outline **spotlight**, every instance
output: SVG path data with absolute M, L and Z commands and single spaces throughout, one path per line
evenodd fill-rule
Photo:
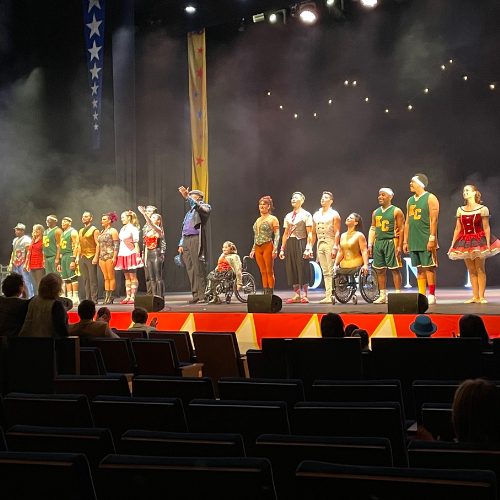
M 332 7 L 334 5 L 335 1 L 336 0 L 326 0 L 326 4 L 328 7 Z
M 496 86 L 495 84 L 490 84 L 489 87 L 490 90 L 495 90 Z
M 316 5 L 314 2 L 305 3 L 299 6 L 299 16 L 302 22 L 306 24 L 313 24 L 317 21 L 318 17 L 316 9 Z
M 278 22 L 280 13 L 283 17 L 283 24 L 287 25 L 286 24 L 286 9 L 280 9 L 269 14 L 268 19 L 270 23 L 275 24 Z
M 264 13 L 260 13 L 252 16 L 253 22 L 256 23 L 260 22 L 265 20 L 265 15 Z
M 184 10 L 185 10 L 186 13 L 190 14 L 194 14 L 196 11 L 196 7 L 195 7 L 192 5 L 187 5 Z
M 361 5 L 366 8 L 373 8 L 377 6 L 378 4 L 378 0 L 360 0 Z
M 468 80 L 468 76 L 467 75 L 463 75 L 463 77 L 462 77 L 464 81 L 467 81 Z
M 277 17 L 276 13 L 271 13 L 273 14 L 270 14 L 269 18 L 269 22 L 274 24 L 275 23 L 277 22 Z

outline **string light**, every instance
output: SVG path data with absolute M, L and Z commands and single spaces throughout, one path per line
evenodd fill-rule
M 429 94 L 429 88 L 425 87 L 427 88 L 424 88 L 423 92 L 427 94 L 428 92 Z
M 413 107 L 410 103 L 407 107 L 407 108 L 410 112 L 413 108 Z
M 453 60 L 451 58 L 449 61 L 450 64 L 453 64 Z
M 283 109 L 283 105 L 281 105 L 278 107 L 282 110 Z
M 271 92 L 269 90 L 267 93 L 268 96 L 271 96 Z
M 443 63 L 443 65 L 441 65 L 441 69 L 444 70 L 446 69 L 446 67 Z
M 294 118 L 298 118 L 298 114 L 296 112 L 294 115 Z
M 349 83 L 349 81 L 347 80 L 346 81 L 345 79 L 344 84 L 346 87 Z
M 331 100 L 333 99 L 329 99 L 328 104 L 331 105 L 333 101 Z
M 389 113 L 389 109 L 387 107 L 385 110 L 386 115 L 387 114 Z
M 467 81 L 468 80 L 468 76 L 467 75 L 463 75 L 463 77 L 462 77 L 464 81 Z
M 365 97 L 365 102 L 369 102 L 369 97 Z
M 495 84 L 490 84 L 489 87 L 490 90 L 495 90 L 496 87 Z
M 356 86 L 357 85 L 357 81 L 355 79 L 352 83 L 353 86 Z
M 312 115 L 315 117 L 317 117 L 317 113 L 316 112 Z

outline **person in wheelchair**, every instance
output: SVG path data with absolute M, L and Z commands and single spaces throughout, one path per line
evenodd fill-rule
M 357 269 L 361 267 L 364 274 L 368 274 L 368 251 L 366 238 L 363 233 L 362 217 L 356 213 L 352 213 L 347 218 L 345 222 L 348 231 L 341 235 L 340 242 L 340 247 L 335 260 L 335 268 L 339 267 L 342 269 Z
M 210 297 L 208 304 L 221 304 L 219 293 L 225 293 L 226 285 L 230 283 L 232 291 L 234 279 L 236 279 L 237 290 L 240 290 L 242 286 L 242 266 L 240 258 L 237 254 L 237 249 L 234 243 L 230 241 L 226 241 L 222 247 L 222 253 L 218 260 L 217 266 L 207 277 L 207 285 L 205 293 L 206 297 Z

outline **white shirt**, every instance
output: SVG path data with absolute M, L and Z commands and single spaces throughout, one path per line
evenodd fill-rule
M 315 212 L 313 219 L 316 225 L 316 229 L 317 239 L 318 243 L 324 241 L 329 243 L 333 243 L 335 235 L 334 226 L 334 218 L 339 216 L 338 212 L 330 207 L 324 214 L 322 208 Z
M 294 237 L 298 239 L 303 239 L 307 237 L 307 232 L 306 227 L 312 227 L 313 221 L 311 214 L 307 211 L 302 208 L 300 208 L 296 213 L 294 220 L 292 222 L 293 211 L 287 214 L 284 220 L 284 228 L 289 228 L 289 233 L 288 237 Z

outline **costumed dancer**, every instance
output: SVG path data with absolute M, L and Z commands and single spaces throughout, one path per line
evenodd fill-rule
M 274 259 L 278 256 L 279 235 L 280 237 L 279 224 L 279 220 L 271 214 L 274 209 L 272 198 L 269 196 L 264 196 L 259 201 L 259 206 L 260 216 L 255 222 L 253 226 L 254 236 L 254 243 L 249 256 L 253 259 L 255 257 L 261 273 L 264 294 L 272 294 L 274 289 L 275 280 L 274 271 Z
M 381 304 L 387 303 L 386 286 L 386 276 L 387 268 L 391 270 L 396 293 L 401 293 L 402 279 L 400 269 L 402 266 L 401 256 L 403 243 L 401 237 L 404 233 L 404 215 L 401 209 L 392 205 L 392 201 L 394 194 L 392 189 L 384 187 L 379 190 L 378 200 L 380 205 L 372 214 L 372 218 L 368 241 L 368 255 L 373 258 L 372 267 L 376 269 L 380 295 L 380 297 L 372 303 Z
M 469 272 L 472 287 L 473 297 L 464 303 L 488 303 L 484 296 L 486 284 L 485 259 L 497 254 L 500 250 L 500 241 L 490 233 L 489 211 L 481 199 L 481 194 L 474 185 L 466 185 L 463 190 L 464 206 L 459 207 L 456 214 L 457 220 L 452 242 L 448 254 L 449 258 L 453 260 L 463 259 Z
M 146 283 L 146 287 L 147 295 L 153 295 L 154 292 L 152 288 L 151 283 L 148 266 L 146 265 L 144 266 L 144 271 Z M 144 239 L 144 237 L 149 228 L 147 220 L 142 229 L 143 237 L 142 258 L 145 264 L 146 264 L 146 245 Z M 148 205 L 146 208 L 146 213 L 150 218 L 157 211 L 156 207 L 152 205 Z
M 435 293 L 437 260 L 436 251 L 438 247 L 437 238 L 437 233 L 439 209 L 439 202 L 435 195 L 426 191 L 429 179 L 423 174 L 417 174 L 410 180 L 410 191 L 415 194 L 408 199 L 404 236 L 403 251 L 410 254 L 411 265 L 417 268 L 417 280 L 419 293 L 426 295 L 426 283 L 429 289 L 428 302 L 430 306 L 436 303 Z
M 126 298 L 119 303 L 122 304 L 133 304 L 135 301 L 135 297 L 138 285 L 137 273 L 137 269 L 143 267 L 139 245 L 139 235 L 140 225 L 138 221 L 137 216 L 132 210 L 121 213 L 121 221 L 123 226 L 119 234 L 120 244 L 115 269 L 123 271 L 125 280 L 126 294 Z
M 190 282 L 193 298 L 188 302 L 189 304 L 202 303 L 206 303 L 205 295 L 206 283 L 206 271 L 205 267 L 208 249 L 206 239 L 205 228 L 210 216 L 211 210 L 211 206 L 203 201 L 204 197 L 204 193 L 199 190 L 190 190 L 180 185 L 179 191 L 189 205 L 190 209 L 186 214 L 183 222 L 182 229 L 181 238 L 179 242 L 178 251 L 186 268 Z
M 28 298 L 33 297 L 33 288 L 29 273 L 25 266 L 27 261 L 27 256 L 32 239 L 25 234 L 26 226 L 19 222 L 14 229 L 16 237 L 14 239 L 12 243 L 12 251 L 10 261 L 8 267 L 9 271 L 17 273 L 22 275 Z
M 43 236 L 44 230 L 43 226 L 39 224 L 34 224 L 32 232 L 32 239 L 28 251 L 25 264 L 24 269 L 31 274 L 31 282 L 33 286 L 33 291 L 34 295 L 38 295 L 38 285 L 45 274 L 43 250 Z
M 313 214 L 312 246 L 317 238 L 317 258 L 321 266 L 325 285 L 325 297 L 318 302 L 321 303 L 331 303 L 333 284 L 333 269 L 336 256 L 338 252 L 340 237 L 340 231 L 341 223 L 340 216 L 337 211 L 331 208 L 334 198 L 332 193 L 328 191 L 323 191 L 321 202 L 321 208 Z
M 87 211 L 82 214 L 82 222 L 85 226 L 79 230 L 78 237 L 79 244 L 76 262 L 79 266 L 80 271 L 84 282 L 85 292 L 85 299 L 91 300 L 97 305 L 98 297 L 97 264 L 98 264 L 97 243 L 97 239 L 99 235 L 99 231 L 96 227 L 92 225 L 93 215 Z
M 148 209 L 155 207 L 147 207 L 139 206 L 138 210 L 142 213 L 146 220 L 146 224 L 143 228 L 144 250 L 144 268 L 149 278 L 152 294 L 157 296 L 164 297 L 164 283 L 162 274 L 163 262 L 161 250 L 161 244 L 164 234 L 162 221 L 162 217 L 156 213 L 148 214 Z
M 78 250 L 78 233 L 72 226 L 72 219 L 68 217 L 64 217 L 61 222 L 63 232 L 60 239 L 60 262 L 57 267 L 57 271 L 61 274 L 62 279 L 65 284 L 66 294 L 67 297 L 72 300 L 73 305 L 78 305 L 78 277 L 76 267 L 76 258 Z
M 60 258 L 59 252 L 60 240 L 62 233 L 62 229 L 57 226 L 57 217 L 54 215 L 48 215 L 46 221 L 47 228 L 44 232 L 43 239 L 43 250 L 46 274 L 52 273 L 56 273 Z
M 242 267 L 240 258 L 237 254 L 237 249 L 234 243 L 230 241 L 226 241 L 223 245 L 221 254 L 218 260 L 217 268 L 208 274 L 207 279 L 207 287 L 205 293 L 207 297 L 211 296 L 213 297 L 207 304 L 221 304 L 221 301 L 217 292 L 217 283 L 224 280 L 236 280 L 237 288 L 239 291 L 242 286 Z
M 284 232 L 279 257 L 286 260 L 287 283 L 292 285 L 295 293 L 294 297 L 286 300 L 286 303 L 309 303 L 307 296 L 309 280 L 309 263 L 306 259 L 310 258 L 312 250 L 312 232 L 313 220 L 311 214 L 302 208 L 306 197 L 300 192 L 296 192 L 292 194 L 291 203 L 293 211 L 287 214 L 284 220 Z
M 115 266 L 117 262 L 117 258 L 119 247 L 119 236 L 117 230 L 111 226 L 118 218 L 115 213 L 102 214 L 101 223 L 103 228 L 98 236 L 98 240 L 96 250 L 96 254 L 99 260 L 99 266 L 103 274 L 104 280 L 104 287 L 105 293 L 104 304 L 112 304 L 114 300 L 113 293 L 116 287 L 115 272 Z
M 347 232 L 343 233 L 340 238 L 339 250 L 335 260 L 335 267 L 339 266 L 343 269 L 351 269 L 361 267 L 364 274 L 368 274 L 368 254 L 366 238 L 363 233 L 363 225 L 361 216 L 356 213 L 352 213 L 347 218 L 345 222 L 348 229 Z

